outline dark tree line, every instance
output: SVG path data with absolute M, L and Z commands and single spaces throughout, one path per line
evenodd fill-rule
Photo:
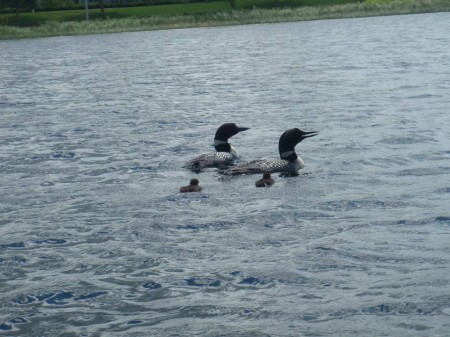
M 36 0 L 0 0 L 0 9 L 13 9 L 16 14 L 16 16 L 19 16 L 20 11 L 25 10 L 31 10 L 35 8 L 36 6 Z

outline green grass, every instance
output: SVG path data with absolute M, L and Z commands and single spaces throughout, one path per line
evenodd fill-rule
M 148 17 L 158 15 L 176 15 L 206 13 L 219 12 L 230 12 L 232 8 L 229 1 L 215 1 L 217 2 L 195 3 L 166 5 L 112 8 L 106 8 L 106 14 L 107 18 L 112 19 L 136 17 Z M 32 26 L 38 26 L 50 21 L 56 21 L 60 22 L 67 21 L 81 21 L 85 19 L 85 14 L 84 9 L 71 10 L 40 12 L 39 11 L 32 13 L 31 12 L 21 13 L 18 19 L 14 13 L 6 14 L 0 14 L 0 25 L 7 25 L 23 27 Z M 315 6 L 320 6 L 342 4 L 359 2 L 356 0 L 277 0 L 247 0 L 235 0 L 235 9 L 274 8 L 278 4 L 280 8 L 288 7 Z M 99 9 L 90 9 L 89 12 L 90 19 L 102 19 Z M 386 0 L 372 0 L 375 1 L 388 1 Z
M 356 3 L 328 6 L 264 9 L 260 8 L 249 10 L 232 10 L 227 7 L 223 11 L 195 12 L 188 14 L 184 11 L 180 14 L 173 14 L 166 12 L 159 15 L 151 15 L 143 18 L 143 11 L 139 11 L 138 17 L 112 18 L 105 20 L 75 21 L 68 21 L 58 22 L 57 20 L 49 21 L 39 26 L 31 27 L 0 26 L 0 39 L 12 39 L 68 35 L 76 35 L 151 30 L 234 25 L 283 22 L 339 18 L 365 17 L 369 16 L 392 15 L 433 12 L 450 12 L 450 0 L 400 0 L 394 1 L 366 0 L 363 4 Z
M 344 4 L 351 3 L 355 3 L 359 0 L 278 0 L 278 5 L 280 8 L 289 7 L 293 8 L 297 7 L 306 6 L 326 6 Z M 236 0 L 235 5 L 236 9 L 242 9 L 265 8 L 275 8 L 277 4 L 276 0 Z
M 218 1 L 216 2 L 196 3 L 168 5 L 115 8 L 106 9 L 105 13 L 107 19 L 113 19 L 137 17 L 163 16 L 167 16 L 191 14 L 231 11 L 232 9 L 228 1 Z M 85 20 L 85 10 L 77 9 L 79 10 L 49 11 L 47 12 L 21 13 L 18 20 L 14 14 L 0 14 L 0 25 L 23 26 L 37 26 L 52 21 L 60 22 L 67 21 L 80 21 Z M 102 19 L 99 9 L 89 9 L 89 16 L 91 20 Z
M 223 11 L 229 11 L 232 9 L 228 1 L 216 1 L 218 2 L 195 3 L 181 4 L 167 5 L 121 8 L 107 9 L 107 15 L 110 17 L 116 17 L 116 15 L 124 15 L 128 17 L 145 17 L 157 15 L 179 15 L 186 14 L 207 13 Z

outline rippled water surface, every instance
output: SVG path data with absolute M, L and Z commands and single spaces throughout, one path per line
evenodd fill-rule
M 450 324 L 450 13 L 294 23 L 22 40 L 0 42 L 0 334 L 11 336 L 449 336 Z M 183 163 L 199 153 L 211 151 L 215 129 L 225 121 L 252 128 L 231 138 L 243 161 L 263 157 L 278 158 L 278 137 L 291 126 L 320 133 L 295 147 L 307 165 L 297 177 L 283 178 L 275 175 L 275 186 L 259 190 L 253 186 L 259 175 L 223 179 L 215 169 L 196 175 L 181 168 Z M 179 194 L 177 189 L 196 176 L 205 190 L 201 193 Z

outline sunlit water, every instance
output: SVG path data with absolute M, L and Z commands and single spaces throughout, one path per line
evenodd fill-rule
M 449 336 L 450 326 L 450 13 L 246 26 L 7 41 L 0 42 L 0 334 L 11 336 Z M 290 127 L 319 132 L 319 136 L 305 140 L 295 148 L 307 164 L 298 177 L 284 178 L 276 176 L 273 188 L 258 189 L 253 186 L 259 175 L 223 179 L 215 169 L 196 175 L 181 168 L 183 163 L 199 153 L 211 151 L 215 129 L 225 121 L 252 128 L 231 138 L 243 161 L 263 157 L 278 158 L 278 137 Z M 177 190 L 195 176 L 204 188 L 203 193 L 179 194 Z

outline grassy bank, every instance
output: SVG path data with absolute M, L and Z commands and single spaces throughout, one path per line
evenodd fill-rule
M 216 13 L 219 12 L 231 12 L 234 8 L 238 10 L 260 8 L 288 7 L 293 8 L 305 6 L 320 6 L 335 5 L 358 2 L 358 0 L 249 0 L 219 1 L 192 3 L 184 3 L 165 5 L 139 6 L 131 7 L 116 7 L 106 8 L 105 17 L 102 16 L 99 8 L 89 9 L 89 16 L 91 20 L 145 17 L 156 16 Z M 84 8 L 77 8 L 79 9 L 43 11 L 37 10 L 34 12 L 28 11 L 20 13 L 18 18 L 15 13 L 0 13 L 0 25 L 4 25 L 24 27 L 38 26 L 51 21 L 65 22 L 64 21 L 85 21 L 85 12 Z
M 181 4 L 165 5 L 110 8 L 106 8 L 106 19 L 118 19 L 138 17 L 167 16 L 194 14 L 202 14 L 232 11 L 229 1 L 215 1 L 217 2 L 195 3 Z M 21 26 L 38 26 L 50 22 L 81 21 L 85 21 L 85 13 L 84 9 L 77 9 L 75 10 L 69 10 L 38 12 L 31 12 L 21 13 L 18 19 L 14 13 L 6 14 L 0 14 L 0 25 Z M 100 9 L 89 9 L 89 18 L 92 20 L 102 20 Z
M 360 0 L 276 0 L 235 0 L 235 9 L 243 9 L 264 8 L 273 8 L 278 6 L 283 8 L 286 7 L 291 7 L 291 8 L 307 6 L 321 6 L 338 5 L 357 2 Z M 388 0 L 381 0 L 386 1 Z
M 399 0 L 395 1 L 377 0 L 367 0 L 363 3 L 354 3 L 330 6 L 287 8 L 240 10 L 228 10 L 185 14 L 157 15 L 146 17 L 112 18 L 104 20 L 78 21 L 67 21 L 63 22 L 51 21 L 36 27 L 26 27 L 0 26 L 0 39 L 12 39 L 55 36 L 92 34 L 152 30 L 234 25 L 298 21 L 337 18 L 346 18 L 372 16 L 436 12 L 450 12 L 450 0 Z

